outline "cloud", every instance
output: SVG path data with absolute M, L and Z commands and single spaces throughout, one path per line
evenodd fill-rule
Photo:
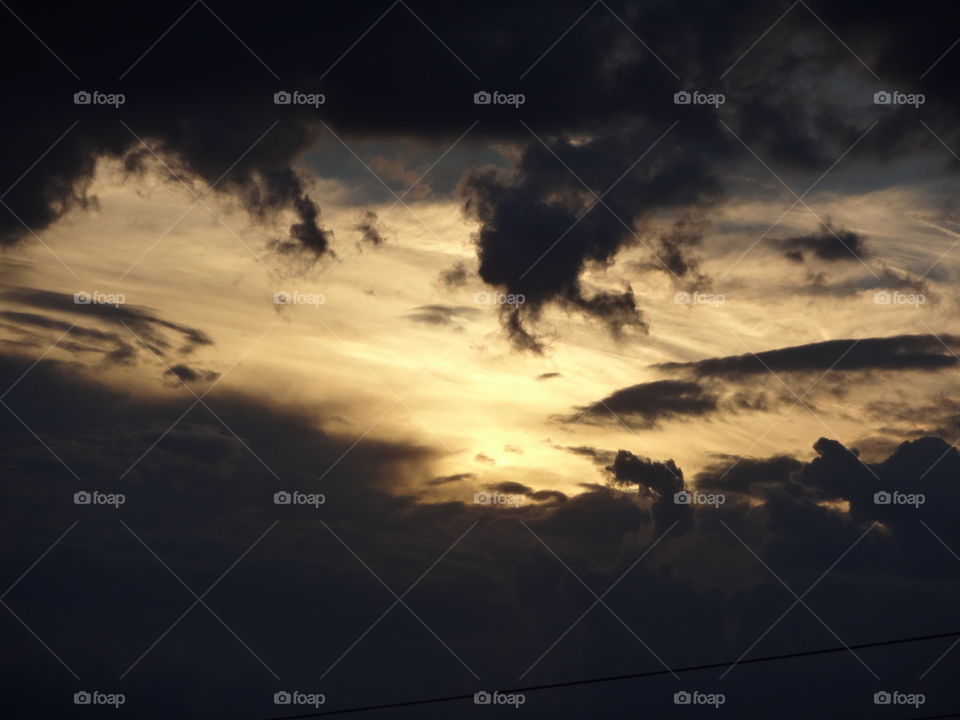
M 764 490 L 770 487 L 781 487 L 787 484 L 803 466 L 802 462 L 788 455 L 779 455 L 767 458 L 754 458 L 738 456 L 722 456 L 709 465 L 695 476 L 695 485 L 700 488 L 753 495 L 761 495 Z
M 708 392 L 698 382 L 681 380 L 661 380 L 639 384 L 618 390 L 590 405 L 576 408 L 574 413 L 563 418 L 564 422 L 608 420 L 614 422 L 619 422 L 618 418 L 636 423 L 641 427 L 647 429 L 655 427 L 663 420 L 681 417 L 700 417 L 714 413 L 718 409 L 717 397 Z
M 462 260 L 458 260 L 449 268 L 440 273 L 439 282 L 448 289 L 453 289 L 463 287 L 467 283 L 469 272 L 465 264 Z
M 605 472 L 614 487 L 594 486 L 562 502 L 557 492 L 509 481 L 534 501 L 506 508 L 469 502 L 424 503 L 398 489 L 422 486 L 442 452 L 368 439 L 348 452 L 356 438 L 332 435 L 295 410 L 219 387 L 206 401 L 267 467 L 201 407 L 168 429 L 183 412 L 182 397 L 140 397 L 110 389 L 77 369 L 43 359 L 26 374 L 30 361 L 0 356 L 0 383 L 24 378 L 6 401 L 44 441 L 46 448 L 9 413 L 0 414 L 7 449 L 0 458 L 3 506 L 12 567 L 27 568 L 79 517 L 80 521 L 4 600 L 69 664 L 82 656 L 87 673 L 124 671 L 173 621 L 179 588 L 131 530 L 198 594 L 238 558 L 242 558 L 207 601 L 250 650 L 284 676 L 318 675 L 342 658 L 329 674 L 339 690 L 328 695 L 329 709 L 431 696 L 474 682 L 467 670 L 419 623 L 390 615 L 391 632 L 374 631 L 343 655 L 392 600 L 370 571 L 398 593 L 421 578 L 407 602 L 445 645 L 494 684 L 505 687 L 552 645 L 530 683 L 627 672 L 636 667 L 637 647 L 623 632 L 601 633 L 603 619 L 589 615 L 559 643 L 557 639 L 593 600 L 573 574 L 604 598 L 621 619 L 672 665 L 740 655 L 789 605 L 781 580 L 799 593 L 843 555 L 844 561 L 819 580 L 816 611 L 850 644 L 950 628 L 960 594 L 954 559 L 918 520 L 923 519 L 949 546 L 960 547 L 955 515 L 960 503 L 960 455 L 941 440 L 929 438 L 905 444 L 883 462 L 870 465 L 880 483 L 838 442 L 819 440 L 816 459 L 780 468 L 763 489 L 744 478 L 736 485 L 754 504 L 732 497 L 721 507 L 674 504 L 673 493 L 686 487 L 680 467 L 621 450 Z M 209 693 L 221 713 L 271 707 L 277 682 L 249 652 L 203 614 L 187 618 L 192 632 L 169 632 L 124 681 L 129 706 L 169 679 L 170 693 L 141 710 L 145 718 L 166 717 L 193 691 Z M 27 630 L 13 624 L 2 669 L 30 694 L 31 712 L 46 712 L 75 690 L 75 683 Z M 789 671 L 851 713 L 875 693 L 874 680 L 858 663 L 839 655 L 826 682 L 822 663 Z M 769 692 L 747 665 L 725 679 L 725 693 L 750 699 L 749 718 L 783 711 L 782 692 Z M 829 634 L 811 639 L 807 615 L 787 614 L 759 653 L 772 654 L 829 646 Z M 901 649 L 883 675 L 891 683 L 914 681 L 940 653 L 927 646 Z M 923 508 L 874 505 L 871 497 L 878 487 L 928 493 Z M 72 494 L 82 487 L 127 495 L 121 510 L 73 505 Z M 948 654 L 920 686 L 931 694 L 948 690 L 959 660 Z M 325 493 L 321 508 L 273 504 L 273 493 L 282 489 Z M 592 707 L 614 716 L 624 699 L 611 687 L 589 700 Z M 544 692 L 536 700 L 555 717 L 563 717 L 570 698 Z M 806 696 L 792 700 L 788 718 L 809 717 L 819 705 Z M 671 713 L 673 687 L 651 692 L 650 705 Z M 115 640 L 106 645 L 88 633 L 90 624 L 111 629 Z M 353 672 L 357 668 L 384 667 L 375 684 Z M 822 504 L 831 498 L 849 503 L 850 513 Z M 852 696 L 829 692 L 840 677 Z M 78 483 L 49 450 L 82 475 Z M 96 583 L 123 570 L 124 583 Z M 754 469 L 785 462 L 757 457 Z M 50 588 L 87 588 L 83 593 L 50 593 Z M 777 574 L 776 578 L 736 538 L 741 539 Z M 325 617 L 331 622 L 303 623 L 303 617 Z M 198 642 L 206 649 L 202 662 L 194 656 Z M 852 602 L 868 592 L 870 604 Z
M 460 473 L 435 477 L 426 483 L 431 486 L 438 486 L 462 482 L 468 480 L 476 480 L 478 476 L 474 473 L 470 472 Z
M 937 336 L 929 334 L 918 334 L 874 338 L 840 339 L 763 351 L 752 354 L 712 358 L 691 362 L 673 362 L 656 365 L 660 370 L 691 372 L 695 377 L 736 379 L 773 372 L 824 372 L 828 370 L 839 372 L 851 372 L 872 370 L 933 372 L 954 367 L 959 363 L 952 352 L 960 347 L 960 337 L 948 334 Z
M 831 223 L 825 222 L 818 233 L 787 238 L 777 241 L 782 250 L 784 256 L 793 261 L 802 263 L 809 256 L 825 262 L 860 261 L 870 256 L 871 252 L 863 235 L 848 229 L 836 229 Z
M 436 326 L 453 327 L 462 330 L 464 326 L 461 320 L 472 320 L 482 313 L 479 309 L 466 306 L 450 306 L 434 304 L 415 307 L 411 313 L 404 317 L 416 323 Z
M 674 495 L 685 489 L 683 473 L 672 460 L 662 462 L 641 458 L 626 450 L 619 450 L 611 465 L 605 469 L 616 484 L 634 484 L 654 497 L 650 512 L 654 522 L 654 531 L 659 535 L 665 532 L 673 525 L 677 536 L 686 532 L 693 526 L 693 511 L 690 505 L 676 503 Z
M 77 354 L 100 353 L 105 363 L 120 365 L 133 364 L 142 355 L 150 359 L 192 355 L 197 348 L 214 345 L 208 334 L 197 328 L 164 319 L 148 308 L 129 304 L 116 304 L 78 303 L 72 294 L 29 288 L 18 288 L 0 293 L 6 301 L 44 312 L 2 311 L 0 316 L 8 321 L 7 328 L 20 336 L 32 337 L 34 329 L 50 330 L 44 337 L 44 343 L 48 348 L 60 337 L 57 347 Z M 200 377 L 212 377 L 217 374 L 206 370 L 192 370 Z M 117 329 L 109 330 L 79 323 L 86 321 Z
M 616 452 L 599 448 L 588 446 L 567 446 L 553 445 L 558 449 L 583 457 L 590 459 L 595 465 L 602 466 L 611 465 L 616 457 Z
M 354 225 L 354 229 L 361 234 L 360 243 L 366 243 L 375 248 L 381 247 L 385 244 L 386 240 L 381 231 L 379 219 L 375 211 L 367 210 L 363 212 L 360 220 Z
M 185 383 L 204 381 L 211 382 L 220 377 L 219 373 L 207 370 L 200 370 L 181 363 L 170 367 L 164 374 L 167 376 L 174 377 Z

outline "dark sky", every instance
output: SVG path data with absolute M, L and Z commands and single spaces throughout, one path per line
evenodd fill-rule
M 276 692 L 323 693 L 321 712 L 384 705 L 357 718 L 542 717 L 895 718 L 959 716 L 960 560 L 960 413 L 956 195 L 960 145 L 960 13 L 944 3 L 491 2 L 233 3 L 202 0 L 178 5 L 0 3 L 4 104 L 0 119 L 0 424 L 3 716 L 274 719 L 313 712 L 311 705 L 275 703 Z M 272 277 L 253 281 L 244 247 L 225 251 L 207 226 L 180 229 L 171 188 L 245 225 L 235 236 Z M 527 687 L 522 707 L 487 707 L 462 699 L 404 706 L 405 702 Z M 394 373 L 425 370 L 428 359 L 440 363 L 441 390 L 397 392 Z M 253 299 L 280 329 L 245 366 L 241 355 L 265 337 Z M 122 707 L 76 705 L 75 692 L 123 693 Z M 676 692 L 722 694 L 720 708 L 677 705 Z M 392 432 L 374 432 L 382 402 L 405 413 Z M 847 650 L 767 662 L 731 662 L 839 647 Z M 931 635 L 942 637 L 853 650 L 847 647 Z M 875 694 L 889 692 L 898 707 L 876 705 Z M 605 682 L 536 688 L 594 678 Z

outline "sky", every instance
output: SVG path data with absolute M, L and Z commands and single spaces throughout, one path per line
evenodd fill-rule
M 960 377 L 960 216 L 958 212 L 960 15 L 936 3 L 613 2 L 272 4 L 246 7 L 203 0 L 168 7 L 0 5 L 6 108 L 0 120 L 0 389 L 3 669 L 13 688 L 2 701 L 12 717 L 224 717 L 256 720 L 355 710 L 360 717 L 636 717 L 946 717 L 960 709 L 953 683 L 960 659 L 956 606 L 960 595 Z

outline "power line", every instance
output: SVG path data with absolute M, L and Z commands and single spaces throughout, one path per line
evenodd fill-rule
M 738 661 L 727 661 L 601 677 L 566 681 L 499 690 L 504 693 L 527 693 L 536 691 L 651 677 L 673 674 L 723 668 L 738 664 L 742 665 L 806 657 L 933 640 L 960 637 L 960 630 L 940 633 L 833 647 L 745 659 Z M 298 720 L 333 715 L 339 715 L 467 700 L 473 700 L 473 693 L 404 701 L 277 717 L 269 720 Z M 910 720 L 935 720 L 960 717 L 960 712 L 919 717 Z

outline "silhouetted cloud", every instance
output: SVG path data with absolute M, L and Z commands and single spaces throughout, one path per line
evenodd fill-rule
M 796 262 L 804 262 L 808 255 L 820 260 L 830 262 L 863 260 L 871 254 L 867 246 L 865 236 L 852 230 L 835 228 L 831 223 L 825 223 L 819 232 L 815 234 L 791 237 L 780 240 L 779 244 L 785 257 Z

